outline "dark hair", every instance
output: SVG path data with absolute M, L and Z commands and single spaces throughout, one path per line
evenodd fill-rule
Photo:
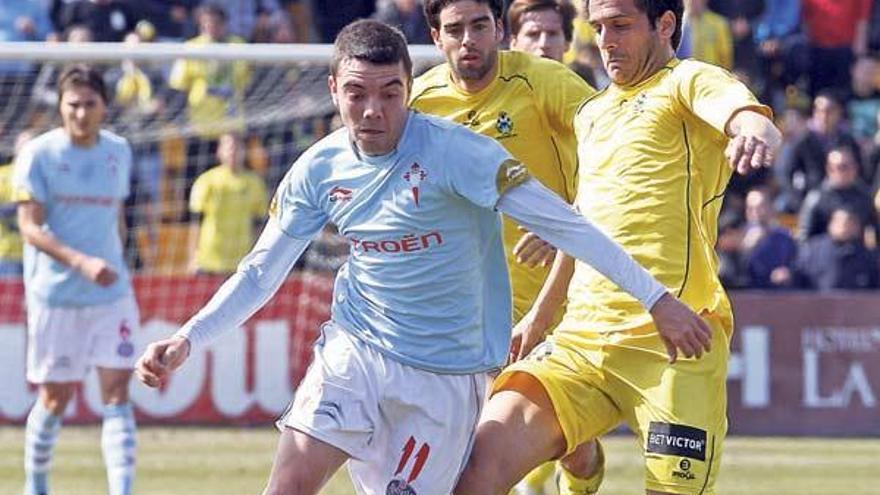
M 424 6 L 424 13 L 430 27 L 436 29 L 440 29 L 440 14 L 444 8 L 461 0 L 426 0 Z M 478 3 L 487 4 L 491 11 L 495 20 L 501 19 L 503 10 L 503 0 L 472 0 Z
M 102 74 L 94 67 L 84 64 L 75 64 L 64 68 L 59 78 L 56 86 L 60 102 L 64 92 L 73 87 L 86 87 L 91 89 L 97 93 L 106 105 L 108 98 L 105 83 Z
M 507 15 L 507 22 L 510 29 L 510 33 L 514 36 L 518 34 L 522 26 L 522 18 L 526 13 L 543 11 L 547 10 L 556 12 L 561 17 L 563 34 L 566 42 L 571 42 L 573 38 L 573 21 L 576 15 L 576 11 L 573 5 L 567 0 L 514 0 L 509 9 Z
M 674 14 L 676 23 L 671 42 L 673 49 L 677 50 L 681 41 L 682 33 L 684 6 L 683 0 L 634 0 L 634 6 L 641 12 L 645 13 L 652 28 L 655 28 L 657 21 L 665 12 L 670 11 Z M 589 10 L 589 1 L 587 1 L 586 6 Z
M 331 58 L 331 73 L 335 75 L 341 62 L 347 59 L 354 59 L 380 65 L 396 64 L 402 61 L 407 75 L 411 78 L 412 62 L 407 47 L 405 36 L 398 29 L 379 21 L 368 19 L 362 19 L 350 23 L 340 31 L 335 40 L 333 54 Z
M 222 5 L 217 3 L 207 2 L 196 8 L 194 18 L 197 19 L 204 15 L 211 15 L 216 17 L 225 23 L 228 21 L 228 14 Z

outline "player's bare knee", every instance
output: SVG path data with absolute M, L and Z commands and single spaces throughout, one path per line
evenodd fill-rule
M 73 396 L 75 388 L 73 383 L 60 383 L 56 384 L 46 384 L 41 387 L 40 394 L 40 399 L 44 407 L 52 414 L 57 416 L 63 413 Z
M 264 491 L 262 495 L 289 495 L 293 494 L 302 495 L 311 495 L 316 494 L 320 488 L 320 484 L 314 480 L 306 473 L 301 470 L 297 470 L 282 478 L 274 477 L 271 478 L 267 487 Z
M 599 466 L 600 462 L 598 447 L 598 440 L 592 440 L 582 444 L 575 449 L 575 451 L 561 459 L 560 464 L 570 473 L 579 478 L 588 478 L 594 474 Z

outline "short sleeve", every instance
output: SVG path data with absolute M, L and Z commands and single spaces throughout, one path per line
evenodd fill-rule
M 541 69 L 538 73 L 539 80 L 544 87 L 540 88 L 537 93 L 543 106 L 542 110 L 548 117 L 553 128 L 562 133 L 573 132 L 573 120 L 580 105 L 596 91 L 579 76 L 567 67 L 554 61 L 540 60 Z
M 726 134 L 726 125 L 738 110 L 751 109 L 772 119 L 772 112 L 770 108 L 760 103 L 747 87 L 726 70 L 713 65 L 690 61 L 686 61 L 679 64 L 674 70 L 678 73 L 676 90 L 679 101 L 694 114 L 722 134 Z
M 325 212 L 321 210 L 315 198 L 314 185 L 310 182 L 312 153 L 306 152 L 296 161 L 278 187 L 269 207 L 269 216 L 275 218 L 282 230 L 291 237 L 302 239 L 310 239 L 317 235 L 329 219 Z
M 207 204 L 210 196 L 210 184 L 209 175 L 205 174 L 201 174 L 195 181 L 191 191 L 189 202 L 189 208 L 192 213 L 204 213 Z
M 132 149 L 128 143 L 124 141 L 122 153 L 123 171 L 119 178 L 120 180 L 119 188 L 120 192 L 120 199 L 125 199 L 129 197 L 131 193 L 131 186 L 133 182 L 135 172 Z
M 472 132 L 466 129 L 456 129 L 455 139 L 446 148 L 454 151 L 451 157 L 448 177 L 450 186 L 454 192 L 481 207 L 493 208 L 502 194 L 508 189 L 525 181 L 529 175 L 524 165 L 512 157 L 509 152 L 493 139 Z
M 46 203 L 48 196 L 48 187 L 37 152 L 29 142 L 22 150 L 16 158 L 13 176 L 13 185 L 14 199 L 17 201 L 24 201 L 33 200 L 42 203 Z

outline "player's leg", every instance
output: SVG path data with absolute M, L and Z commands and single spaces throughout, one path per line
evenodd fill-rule
M 598 438 L 579 445 L 575 451 L 563 458 L 560 462 L 558 485 L 560 495 L 585 495 L 597 493 L 604 477 L 605 465 L 605 458 L 601 443 Z
M 620 402 L 626 421 L 637 434 L 645 456 L 645 483 L 648 494 L 676 494 L 709 495 L 714 493 L 714 485 L 720 465 L 722 445 L 727 430 L 726 409 L 726 381 L 730 325 L 710 316 L 705 319 L 713 330 L 712 350 L 698 359 L 680 359 L 672 366 L 665 360 L 663 343 L 652 329 L 617 336 L 620 340 L 608 346 L 608 357 L 609 384 Z
M 108 483 L 109 495 L 128 495 L 132 493 L 136 467 L 136 425 L 133 408 L 129 398 L 129 385 L 135 358 L 132 336 L 139 328 L 139 315 L 134 298 L 129 296 L 113 302 L 84 309 L 85 321 L 82 326 L 89 326 L 94 337 L 90 360 L 97 368 L 103 404 L 102 448 Z
M 542 463 L 561 456 L 566 450 L 566 442 L 549 397 L 538 380 L 527 373 L 518 372 L 511 375 L 506 381 L 504 388 L 497 390 L 486 405 L 478 426 L 473 449 L 455 491 L 456 495 L 489 495 L 506 493 L 530 471 Z
M 25 495 L 38 495 L 48 493 L 48 476 L 52 462 L 54 449 L 62 422 L 62 416 L 74 394 L 76 384 L 81 380 L 85 372 L 85 363 L 83 357 L 85 345 L 81 336 L 75 327 L 75 310 L 49 307 L 31 300 L 28 305 L 28 316 L 27 380 L 40 385 L 38 397 L 28 416 L 26 426 L 24 456 L 25 480 Z
M 305 495 L 316 494 L 321 488 L 348 458 L 348 454 L 336 447 L 312 437 L 307 434 L 292 428 L 284 428 L 281 434 L 269 481 L 263 495 L 277 495 L 298 494 Z

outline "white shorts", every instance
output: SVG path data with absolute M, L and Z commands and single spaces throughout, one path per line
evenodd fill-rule
M 279 428 L 290 427 L 342 450 L 351 456 L 348 466 L 356 491 L 360 494 L 447 495 L 451 493 L 469 455 L 477 422 L 485 399 L 489 378 L 487 373 L 454 375 L 433 373 L 402 364 L 352 336 L 331 321 L 321 328 L 321 335 L 314 347 L 314 357 L 289 409 L 278 422 Z
M 138 308 L 133 296 L 126 296 L 112 303 L 79 307 L 53 307 L 31 300 L 27 308 L 28 333 L 27 378 L 30 383 L 64 382 L 74 382 L 83 380 L 90 366 L 121 369 L 132 369 L 136 358 L 132 336 L 139 328 L 140 322 Z

